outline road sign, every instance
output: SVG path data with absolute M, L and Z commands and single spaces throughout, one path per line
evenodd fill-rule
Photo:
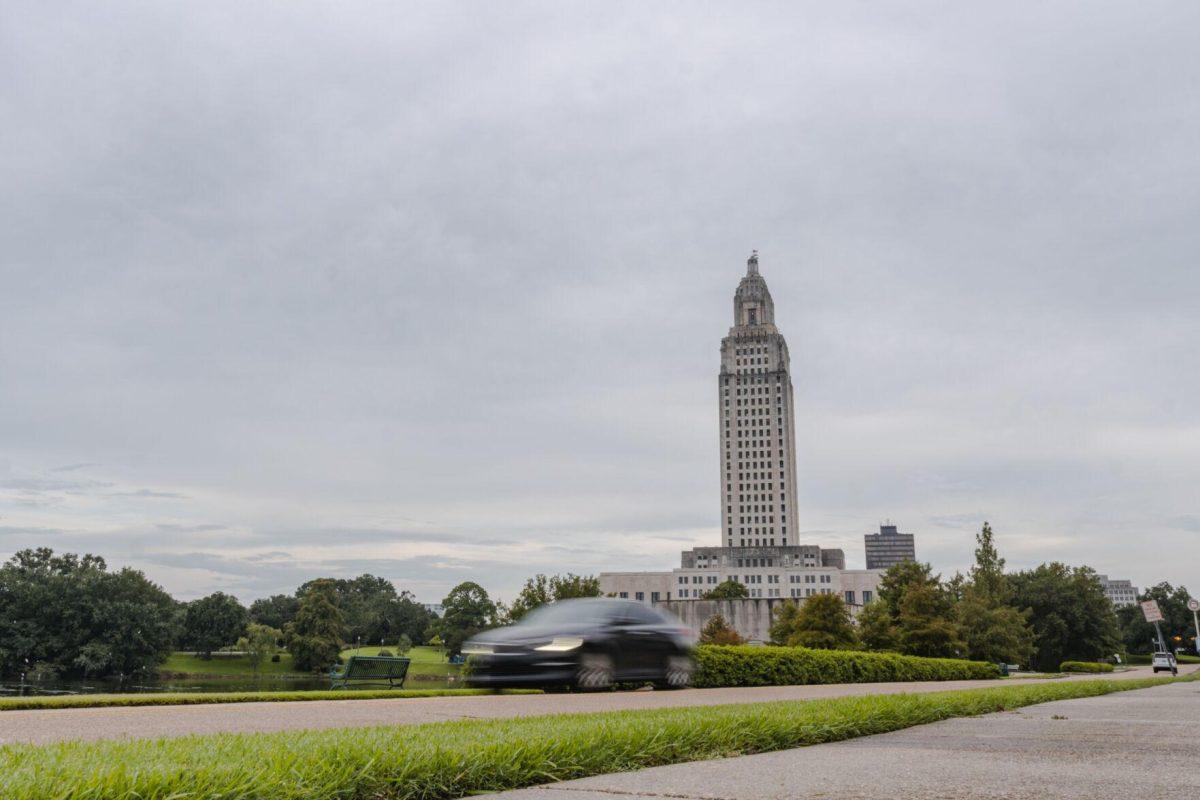
M 1155 600 L 1141 601 L 1141 605 L 1146 622 L 1155 622 L 1162 621 L 1164 618 Z
M 1187 605 L 1188 609 L 1194 611 L 1192 612 L 1200 611 L 1200 600 L 1194 599 L 1190 599 Z

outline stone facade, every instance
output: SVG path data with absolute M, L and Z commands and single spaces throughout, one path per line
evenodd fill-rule
M 722 528 L 720 546 L 696 548 L 682 553 L 680 567 L 669 572 L 604 572 L 599 575 L 601 593 L 666 606 L 698 633 L 709 618 L 728 603 L 726 619 L 743 637 L 755 641 L 766 640 L 772 607 L 790 599 L 799 602 L 816 594 L 838 594 L 848 603 L 852 614 L 877 595 L 879 570 L 847 570 L 843 551 L 798 542 L 795 466 L 793 394 L 787 343 L 775 325 L 773 300 L 758 270 L 757 254 L 751 257 L 734 297 L 734 325 L 722 341 L 718 388 Z M 750 598 L 738 601 L 704 601 L 703 595 L 727 579 L 744 585 Z
M 790 359 L 785 338 L 775 325 L 774 304 L 766 283 L 758 271 L 758 260 L 756 252 L 747 262 L 747 274 L 741 279 L 734 296 L 734 324 L 721 343 L 721 358 L 718 379 L 718 414 L 721 451 L 722 521 L 724 546 L 784 546 L 797 543 L 793 388 L 790 375 Z

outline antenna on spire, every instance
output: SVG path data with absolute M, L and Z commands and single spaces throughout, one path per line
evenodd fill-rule
M 747 262 L 748 271 L 747 272 L 748 275 L 758 275 L 758 252 L 755 248 Z

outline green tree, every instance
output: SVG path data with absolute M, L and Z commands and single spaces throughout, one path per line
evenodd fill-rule
M 1033 632 L 1028 624 L 1029 614 L 1011 606 L 1012 590 L 1004 570 L 1005 560 L 998 554 L 991 527 L 986 521 L 977 537 L 976 561 L 970 572 L 970 580 L 963 585 L 956 611 L 966 656 L 975 660 L 1029 664 L 1033 654 Z
M 583 576 L 570 573 L 548 577 L 542 573 L 526 580 L 525 584 L 511 605 L 504 611 L 503 618 L 509 622 L 516 622 L 536 607 L 552 602 L 568 599 L 600 596 L 599 579 L 593 576 Z
M 994 598 L 1001 602 L 1007 601 L 1011 593 L 1004 570 L 1005 561 L 999 554 L 994 541 L 994 534 L 989 523 L 985 521 L 980 532 L 976 537 L 975 563 L 970 570 L 970 586 L 977 594 Z
M 1186 607 L 1191 595 L 1184 586 L 1175 587 L 1168 582 L 1162 582 L 1143 591 L 1139 596 L 1139 601 L 1153 599 L 1157 602 L 1164 618 L 1159 624 L 1169 647 L 1185 646 L 1189 649 L 1193 649 L 1194 632 L 1192 613 Z M 1156 636 L 1154 624 L 1146 622 L 1140 604 L 1116 609 L 1121 641 L 1126 651 L 1134 653 L 1148 653 L 1157 648 L 1154 643 Z
M 263 663 L 279 649 L 279 643 L 283 637 L 283 633 L 278 629 L 252 622 L 247 625 L 246 634 L 237 640 L 237 648 L 244 653 L 254 672 L 257 675 Z
M 1030 614 L 1008 605 L 996 603 L 981 595 L 968 591 L 967 595 L 957 606 L 957 615 L 966 657 L 973 660 L 1013 663 L 1027 665 L 1031 663 L 1034 650 L 1034 635 L 1028 623 Z
M 169 655 L 176 633 L 176 603 L 170 596 L 136 569 L 109 572 L 103 558 L 94 555 L 56 554 L 49 548 L 19 551 L 0 568 L 0 674 L 10 674 L 31 669 L 68 675 L 131 675 L 153 670 Z
M 699 644 L 718 645 L 740 645 L 745 643 L 745 639 L 732 628 L 721 614 L 716 614 L 707 621 L 702 629 L 699 639 Z
M 854 649 L 857 645 L 857 636 L 849 611 L 842 598 L 835 594 L 816 594 L 805 599 L 798 605 L 790 600 L 780 605 L 770 630 L 771 639 L 774 643 L 787 646 L 798 646 L 819 649 Z
M 963 646 L 958 634 L 958 629 L 953 619 L 953 607 L 949 595 L 935 582 L 910 585 L 904 593 L 897 622 L 898 644 L 903 654 L 930 657 L 954 657 L 959 654 Z
M 450 655 L 457 655 L 466 640 L 493 624 L 497 610 L 487 593 L 479 584 L 470 581 L 461 583 L 452 589 L 443 601 L 443 615 L 433 623 L 435 630 Z
M 886 569 L 879 580 L 878 599 L 885 604 L 892 620 L 898 620 L 900 616 L 900 606 L 906 592 L 914 586 L 936 585 L 940 583 L 940 576 L 934 576 L 930 564 L 911 561 L 903 561 Z
M 295 596 L 282 594 L 277 594 L 266 598 L 260 598 L 252 602 L 248 610 L 248 615 L 251 622 L 281 630 L 294 618 L 299 602 Z
M 1057 670 L 1059 663 L 1067 660 L 1090 661 L 1113 654 L 1120 646 L 1116 620 L 1111 603 L 1104 594 L 1095 572 L 1089 567 L 1070 567 L 1056 562 L 1009 575 L 1015 606 L 1029 612 L 1029 622 L 1034 634 L 1035 655 L 1031 663 L 1037 669 L 1045 671 Z
M 748 598 L 748 591 L 745 585 L 732 578 L 728 578 L 703 595 L 703 599 L 710 600 L 733 599 Z
M 408 591 L 398 592 L 391 580 L 369 574 L 364 574 L 352 579 L 339 579 L 327 578 L 317 579 L 330 583 L 335 595 L 335 603 L 343 613 L 346 626 L 346 640 L 350 642 L 376 643 L 394 639 L 401 635 L 408 635 L 410 639 L 419 640 L 433 617 Z M 297 588 L 297 597 L 303 596 L 315 581 L 310 581 Z
M 211 657 L 211 652 L 224 646 L 233 644 L 244 633 L 248 620 L 247 611 L 236 598 L 217 591 L 210 595 L 188 603 L 185 611 L 182 641 L 184 645 L 193 649 L 206 659 Z
M 285 630 L 288 651 L 292 654 L 295 667 L 301 671 L 325 670 L 339 661 L 339 654 L 344 644 L 346 629 L 342 613 L 336 604 L 337 594 L 332 581 L 318 580 L 309 583 L 305 592 L 301 597 L 295 617 Z
M 898 646 L 898 639 L 895 623 L 888 611 L 887 605 L 880 600 L 873 600 L 861 609 L 856 620 L 859 640 L 863 647 L 873 651 L 889 651 L 896 650 Z

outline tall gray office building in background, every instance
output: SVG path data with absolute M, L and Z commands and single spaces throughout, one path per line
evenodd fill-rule
M 896 525 L 881 525 L 879 534 L 865 534 L 866 569 L 885 569 L 895 564 L 905 561 L 916 561 L 914 534 L 899 533 Z

